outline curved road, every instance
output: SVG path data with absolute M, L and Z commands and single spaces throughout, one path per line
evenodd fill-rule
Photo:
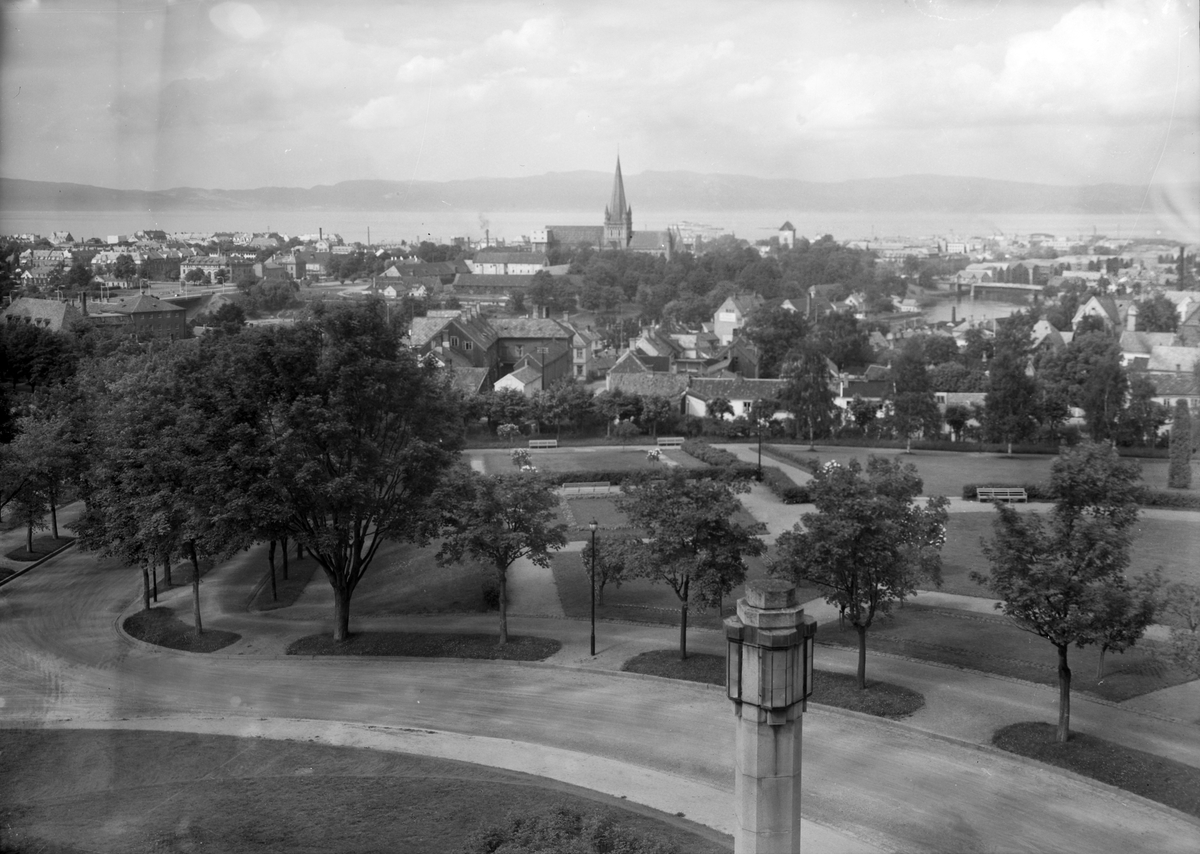
M 192 655 L 149 648 L 122 637 L 115 628 L 120 614 L 137 592 L 137 573 L 71 550 L 0 590 L 0 725 L 11 727 L 62 726 L 146 726 L 296 738 L 298 733 L 378 746 L 394 731 L 393 749 L 439 752 L 494 765 L 493 758 L 519 756 L 521 766 L 678 812 L 726 832 L 732 825 L 732 712 L 722 692 L 698 685 L 647 680 L 577 668 L 400 660 L 300 660 L 239 643 L 240 655 Z M 1137 798 L 986 749 L 934 737 L 908 726 L 815 710 L 805 717 L 804 810 L 817 838 L 825 827 L 840 850 L 967 851 L 1192 852 L 1200 849 L 1200 824 Z M 264 627 L 279 620 L 243 618 L 240 627 L 259 620 Z M 549 621 L 559 629 L 575 628 L 569 621 Z

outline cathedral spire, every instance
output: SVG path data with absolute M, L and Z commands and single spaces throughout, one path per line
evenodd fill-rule
M 620 162 L 618 153 L 610 202 L 605 212 L 605 234 L 604 243 L 607 248 L 626 248 L 632 237 L 632 212 L 626 201 Z

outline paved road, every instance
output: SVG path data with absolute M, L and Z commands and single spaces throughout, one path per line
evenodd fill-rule
M 253 577 L 248 557 L 216 572 L 204 586 L 216 614 L 207 622 L 259 633 L 223 655 L 195 656 L 149 648 L 119 636 L 115 623 L 138 589 L 135 572 L 70 551 L 0 590 L 0 726 L 150 724 L 250 734 L 284 734 L 297 726 L 335 740 L 366 725 L 403 730 L 420 729 L 450 744 L 471 738 L 470 755 L 482 762 L 508 763 L 637 798 L 728 832 L 732 820 L 731 709 L 719 690 L 574 667 L 414 661 L 300 660 L 278 655 L 280 638 L 302 634 L 310 627 L 267 616 L 237 615 L 244 579 Z M 915 728 L 816 710 L 805 718 L 805 812 L 814 834 L 825 834 L 830 850 L 979 851 L 1195 851 L 1200 845 L 1200 824 L 1122 793 L 964 743 L 935 738 Z M 559 662 L 578 660 L 586 625 L 564 620 L 514 620 L 514 630 L 569 636 Z M 1000 706 L 1019 702 L 1026 689 L 976 675 L 979 685 L 950 689 Z M 605 626 L 605 651 L 646 641 L 668 646 L 672 630 Z M 931 705 L 944 703 L 937 676 L 959 673 L 906 662 L 905 678 L 926 679 Z M 1167 738 L 1175 725 L 1092 703 Z M 717 633 L 699 633 L 702 645 L 719 646 Z M 822 666 L 839 665 L 832 653 Z M 217 595 L 226 575 L 231 584 Z

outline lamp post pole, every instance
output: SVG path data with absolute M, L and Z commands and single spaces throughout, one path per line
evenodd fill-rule
M 591 570 L 590 577 L 591 599 L 591 623 L 590 646 L 590 654 L 594 657 L 596 653 L 595 636 L 595 601 L 596 597 L 595 586 L 596 552 L 596 540 L 597 522 L 593 519 L 589 525 L 591 533 Z

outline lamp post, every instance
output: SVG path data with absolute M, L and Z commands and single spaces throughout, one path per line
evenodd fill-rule
M 590 646 L 590 654 L 594 657 L 596 653 L 595 636 L 595 606 L 596 602 L 595 581 L 596 559 L 596 533 L 598 525 L 594 518 L 589 524 L 591 535 L 591 570 L 590 577 L 591 599 L 591 623 Z
M 777 852 L 800 852 L 802 719 L 813 684 L 813 651 L 817 620 L 804 614 L 794 586 L 776 578 L 747 582 L 744 597 L 737 602 L 737 614 L 724 620 L 727 642 L 727 695 L 734 704 L 736 717 L 735 854 L 773 854 Z
M 757 479 L 760 483 L 762 479 L 762 466 L 761 462 L 762 456 L 762 431 L 767 422 L 764 418 L 757 419 L 758 433 L 758 446 Z

